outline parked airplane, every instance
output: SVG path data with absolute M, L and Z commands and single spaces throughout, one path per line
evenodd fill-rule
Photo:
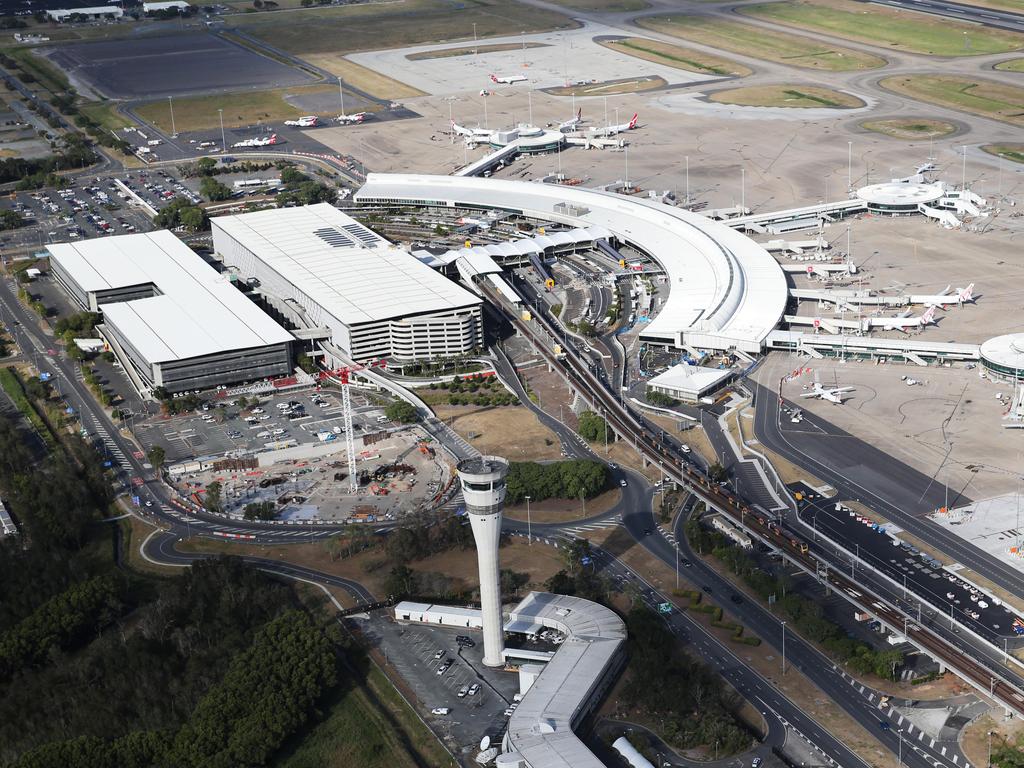
M 340 115 L 336 118 L 336 121 L 343 124 L 356 124 L 364 122 L 369 113 L 365 112 L 361 112 L 349 115 L 344 114 Z
M 496 76 L 493 74 L 488 75 L 493 83 L 500 84 L 514 84 L 518 82 L 525 82 L 528 78 L 522 75 L 504 76 Z
M 453 121 L 451 123 L 451 131 L 457 135 L 463 136 L 468 138 L 484 140 L 490 137 L 493 131 L 486 128 L 469 128 L 459 125 Z
M 911 297 L 912 302 L 924 304 L 930 307 L 940 307 L 944 309 L 955 303 L 957 306 L 961 306 L 965 303 L 973 302 L 973 295 L 974 283 L 970 283 L 966 288 L 958 288 L 955 293 L 951 293 L 951 286 L 947 286 L 945 290 L 936 295 L 928 296 L 915 296 Z
M 275 145 L 278 143 L 278 138 L 276 132 L 268 137 L 256 137 L 244 140 L 233 144 L 232 148 L 240 148 L 259 147 Z
M 813 383 L 813 388 L 810 392 L 801 393 L 800 396 L 804 398 L 811 397 L 817 397 L 835 404 L 843 404 L 842 393 L 854 391 L 855 387 L 847 387 L 825 388 L 817 381 Z
M 884 330 L 898 330 L 906 332 L 913 328 L 919 328 L 936 323 L 934 318 L 936 307 L 931 305 L 923 315 L 915 317 L 908 317 L 910 310 L 896 317 L 884 318 L 869 318 L 867 321 L 870 328 L 880 328 Z
M 583 122 L 582 117 L 582 109 L 579 108 L 575 117 L 569 120 L 563 122 L 558 125 L 558 130 L 562 132 L 569 132 L 573 131 Z
M 634 113 L 631 119 L 628 123 L 609 126 L 602 128 L 594 128 L 587 131 L 585 135 L 592 136 L 612 136 L 630 130 L 637 128 L 638 120 L 638 113 Z
M 319 123 L 319 118 L 315 115 L 301 117 L 295 120 L 286 120 L 283 124 L 287 126 L 304 127 L 316 127 Z

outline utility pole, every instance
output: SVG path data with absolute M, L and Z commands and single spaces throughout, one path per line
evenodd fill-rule
M 852 190 L 852 141 L 848 141 L 848 190 Z
M 966 145 L 962 145 L 962 178 L 961 191 L 966 191 Z
M 786 634 L 785 630 L 787 621 L 781 621 L 782 633 L 782 674 L 785 675 L 786 671 L 786 663 L 785 644 Z
M 527 505 L 528 527 L 528 545 L 532 547 L 532 526 L 531 519 L 530 502 L 532 497 L 530 495 L 526 495 L 525 498 Z
M 343 81 L 340 76 L 338 79 L 339 86 L 340 104 L 340 116 L 345 118 L 344 92 L 343 87 Z
M 687 155 L 685 158 L 685 205 L 689 206 L 690 200 L 690 194 L 689 171 L 689 158 Z
M 222 136 L 222 151 L 226 152 L 226 137 L 224 128 L 223 117 L 223 109 L 219 108 L 218 110 L 221 130 Z
M 746 212 L 745 199 L 745 168 L 741 168 L 741 208 L 743 211 L 744 216 Z
M 172 129 L 171 134 L 172 138 L 177 138 L 177 134 L 175 126 L 175 122 L 173 112 L 173 101 L 171 96 L 168 96 L 169 110 L 170 111 L 171 129 Z

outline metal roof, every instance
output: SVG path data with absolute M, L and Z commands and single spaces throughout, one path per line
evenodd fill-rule
M 787 298 L 787 287 L 782 269 L 763 247 L 726 225 L 688 211 L 649 200 L 580 187 L 498 179 L 424 175 L 371 173 L 355 197 L 359 201 L 382 199 L 438 201 L 523 212 L 526 216 L 584 226 L 602 227 L 651 255 L 664 268 L 670 282 L 667 300 L 657 316 L 643 331 L 644 338 L 656 337 L 677 344 L 682 334 L 699 347 L 726 348 L 734 345 L 747 351 L 759 351 L 766 336 L 781 320 Z
M 717 369 L 685 364 L 681 364 L 670 367 L 662 373 L 647 381 L 647 386 L 660 386 L 692 393 L 701 393 L 733 374 L 731 369 Z
M 164 230 L 46 246 L 52 257 L 85 292 L 93 292 L 135 286 L 154 285 L 155 297 L 100 305 L 105 320 L 117 327 L 149 362 L 158 363 L 198 357 L 236 349 L 246 349 L 292 341 L 291 335 L 171 232 Z
M 218 230 L 234 239 L 266 265 L 343 323 L 350 325 L 476 305 L 480 299 L 454 282 L 437 273 L 405 250 L 392 244 L 330 204 L 322 203 L 309 206 L 268 210 L 214 218 L 212 222 L 216 239 Z
M 610 609 L 582 598 L 548 593 L 531 592 L 510 614 L 510 623 L 538 624 L 556 629 L 567 636 L 524 696 L 509 720 L 506 738 L 506 751 L 519 755 L 531 768 L 605 768 L 603 764 L 572 731 L 575 717 L 587 705 L 592 694 L 626 638 L 626 629 L 622 620 Z

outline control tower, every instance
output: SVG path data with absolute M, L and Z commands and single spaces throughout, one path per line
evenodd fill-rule
M 509 465 L 505 459 L 493 455 L 461 460 L 457 466 L 467 514 L 470 520 L 478 553 L 478 560 L 482 613 L 484 648 L 483 663 L 488 666 L 500 666 L 504 664 L 503 653 L 504 646 L 498 553 L 507 476 Z

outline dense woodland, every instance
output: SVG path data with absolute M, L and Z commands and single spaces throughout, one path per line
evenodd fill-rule
M 115 527 L 102 520 L 110 515 L 109 483 L 92 448 L 72 437 L 50 457 L 31 455 L 22 430 L 0 414 L 0 494 L 23 534 L 0 539 L 0 765 L 18 768 L 237 766 L 266 764 L 281 744 L 316 714 L 316 702 L 338 682 L 339 647 L 288 586 L 231 558 L 196 563 L 177 578 L 157 579 L 117 567 Z

